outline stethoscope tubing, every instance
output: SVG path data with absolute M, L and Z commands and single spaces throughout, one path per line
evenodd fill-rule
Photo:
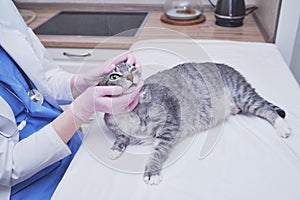
M 27 106 L 19 96 L 18 96 L 4 84 L 1 82 L 0 81 L 0 85 L 7 91 L 11 94 L 25 107 L 26 113 L 25 117 L 24 118 L 21 122 L 17 127 L 17 130 L 12 135 L 8 136 L 5 135 L 0 133 L 0 134 L 6 138 L 10 138 L 14 136 L 17 132 L 23 129 L 26 124 L 27 118 L 28 120 L 29 112 L 30 112 L 28 107 Z

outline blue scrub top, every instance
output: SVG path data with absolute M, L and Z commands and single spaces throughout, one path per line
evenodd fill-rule
M 45 100 L 42 105 L 32 102 L 27 94 L 30 89 L 21 73 L 16 66 L 17 65 L 0 45 L 0 81 L 18 96 L 29 109 L 27 124 L 20 132 L 19 140 L 24 139 L 53 121 L 62 111 L 52 106 Z M 14 200 L 24 199 L 37 200 L 44 200 L 50 199 L 57 186 L 78 149 L 81 144 L 80 133 L 76 133 L 71 139 L 68 144 L 72 154 L 65 158 L 40 171 L 28 179 L 12 187 L 11 194 L 11 199 Z M 0 96 L 5 99 L 12 109 L 16 119 L 18 125 L 26 116 L 26 110 L 24 105 L 4 88 L 0 85 Z M 31 84 L 35 87 L 33 83 Z

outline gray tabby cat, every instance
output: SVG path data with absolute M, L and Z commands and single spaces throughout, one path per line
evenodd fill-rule
M 281 109 L 259 96 L 242 75 L 231 67 L 223 64 L 207 63 L 184 63 L 167 70 L 155 74 L 146 79 L 143 87 L 140 92 L 140 98 L 139 103 L 135 109 L 131 112 L 118 115 L 105 114 L 104 119 L 107 126 L 116 136 L 116 140 L 111 149 L 112 153 L 111 158 L 114 159 L 120 157 L 128 145 L 136 145 L 148 143 L 153 144 L 153 151 L 145 167 L 144 176 L 145 182 L 149 184 L 158 184 L 161 180 L 161 172 L 164 161 L 168 158 L 169 153 L 178 142 L 190 135 L 193 135 L 210 128 L 225 120 L 228 115 L 241 113 L 250 114 L 263 118 L 270 122 L 282 137 L 286 138 L 290 135 L 291 130 L 283 119 L 286 113 Z M 140 80 L 141 74 L 140 70 L 125 63 L 120 63 L 114 71 L 101 77 L 98 81 L 98 85 L 117 85 L 122 86 L 125 93 L 131 92 Z

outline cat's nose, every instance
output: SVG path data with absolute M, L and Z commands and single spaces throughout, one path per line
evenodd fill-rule
M 134 75 L 131 74 L 127 75 L 127 80 L 133 81 L 133 76 Z

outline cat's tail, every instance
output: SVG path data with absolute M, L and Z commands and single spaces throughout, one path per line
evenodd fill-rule
M 286 115 L 285 111 L 279 107 L 275 105 L 272 106 L 272 107 L 277 113 L 280 117 L 284 119 Z

